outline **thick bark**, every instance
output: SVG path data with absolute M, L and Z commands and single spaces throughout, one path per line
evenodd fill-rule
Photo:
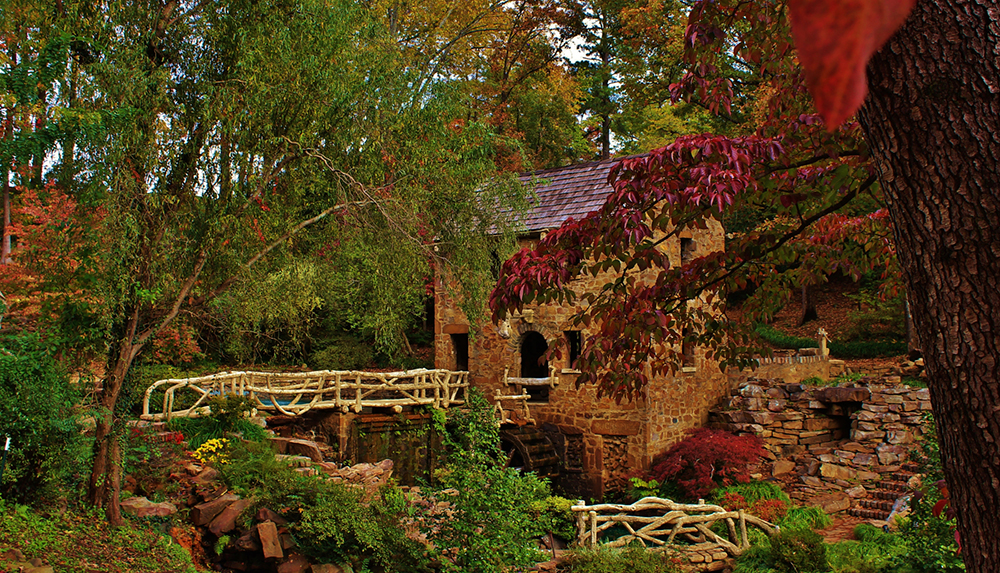
M 815 287 L 811 285 L 803 285 L 801 288 L 801 301 L 800 312 L 798 320 L 798 326 L 801 326 L 810 321 L 818 319 L 818 315 L 816 307 L 816 300 Z
M 969 572 L 993 572 L 1000 561 L 1000 525 L 995 516 L 1000 503 L 1000 249 L 1000 48 L 1000 6 L 989 0 L 955 1 L 921 0 L 904 28 L 873 58 L 868 69 L 870 95 L 860 114 L 890 209 L 915 324 L 920 336 L 952 503 L 957 509 L 964 556 Z
M 122 453 L 121 444 L 115 432 L 115 419 L 114 412 L 129 370 L 142 345 L 132 343 L 138 323 L 138 312 L 133 312 L 124 334 L 113 349 L 101 391 L 98 397 L 100 410 L 95 430 L 94 459 L 89 481 L 88 494 L 89 500 L 95 507 L 103 508 L 110 524 L 116 526 L 123 525 L 120 504 L 120 496 Z

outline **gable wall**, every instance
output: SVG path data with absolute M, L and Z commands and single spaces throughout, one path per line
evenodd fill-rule
M 593 385 L 576 388 L 577 373 L 570 369 L 564 331 L 576 329 L 568 322 L 578 306 L 528 305 L 521 314 L 511 318 L 507 329 L 486 321 L 479 334 L 469 333 L 469 361 L 470 381 L 490 399 L 498 389 L 504 395 L 517 394 L 517 388 L 503 385 L 505 368 L 512 377 L 520 376 L 520 340 L 527 331 L 543 334 L 550 347 L 561 346 L 563 355 L 550 361 L 558 373 L 559 385 L 551 390 L 548 403 L 530 403 L 531 415 L 539 425 L 551 424 L 565 437 L 570 458 L 578 454 L 579 459 L 567 459 L 562 474 L 573 474 L 580 495 L 598 498 L 607 493 L 625 488 L 627 474 L 648 468 L 652 458 L 678 440 L 687 429 L 706 424 L 709 410 L 730 391 L 726 378 L 714 363 L 707 361 L 702 350 L 696 351 L 696 366 L 692 371 L 653 380 L 642 396 L 631 402 L 616 403 L 608 398 L 599 398 Z M 435 363 L 438 368 L 456 368 L 455 353 L 450 334 L 468 332 L 468 320 L 449 298 L 440 277 L 436 286 L 435 323 Z M 724 247 L 721 225 L 716 225 L 694 236 L 698 256 Z M 573 282 L 576 292 L 598 291 L 612 277 L 603 275 L 581 277 Z M 680 264 L 680 242 L 676 238 L 665 244 L 673 264 Z M 592 329 L 582 331 L 584 339 Z

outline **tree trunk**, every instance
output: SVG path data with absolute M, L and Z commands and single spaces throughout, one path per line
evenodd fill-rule
M 801 303 L 800 314 L 798 320 L 798 326 L 801 326 L 810 321 L 818 319 L 818 314 L 816 308 L 816 303 L 815 286 L 809 285 L 803 285 L 801 288 Z
M 985 0 L 960 1 L 920 0 L 908 22 L 872 60 L 868 68 L 870 95 L 859 116 L 874 156 L 894 224 L 896 242 L 916 326 L 921 341 L 951 500 L 957 510 L 964 557 L 969 572 L 993 572 L 1000 561 L 1000 525 L 995 516 L 1000 503 L 1000 242 L 1000 96 L 1000 65 L 997 3 Z
M 124 334 L 117 343 L 110 358 L 104 382 L 98 398 L 99 414 L 95 430 L 94 459 L 89 481 L 88 494 L 89 500 L 96 508 L 104 508 L 109 523 L 115 527 L 123 524 L 120 505 L 120 497 L 122 453 L 121 444 L 115 431 L 115 409 L 125 381 L 134 359 L 140 348 L 131 342 L 134 335 L 137 314 L 133 314 Z

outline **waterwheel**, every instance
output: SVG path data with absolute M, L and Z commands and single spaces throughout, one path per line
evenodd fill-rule
M 534 472 L 541 477 L 552 479 L 556 478 L 559 472 L 560 459 L 552 443 L 538 427 L 533 425 L 503 427 L 500 431 L 501 448 L 508 458 L 508 467 Z

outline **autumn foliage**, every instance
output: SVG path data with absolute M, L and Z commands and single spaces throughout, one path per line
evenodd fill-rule
M 671 481 L 677 483 L 685 495 L 693 499 L 704 498 L 717 487 L 750 482 L 751 467 L 760 461 L 765 452 L 761 440 L 753 435 L 736 436 L 728 432 L 706 428 L 699 428 L 691 431 L 687 437 L 664 453 L 654 458 L 650 473 L 652 478 L 660 482 Z

